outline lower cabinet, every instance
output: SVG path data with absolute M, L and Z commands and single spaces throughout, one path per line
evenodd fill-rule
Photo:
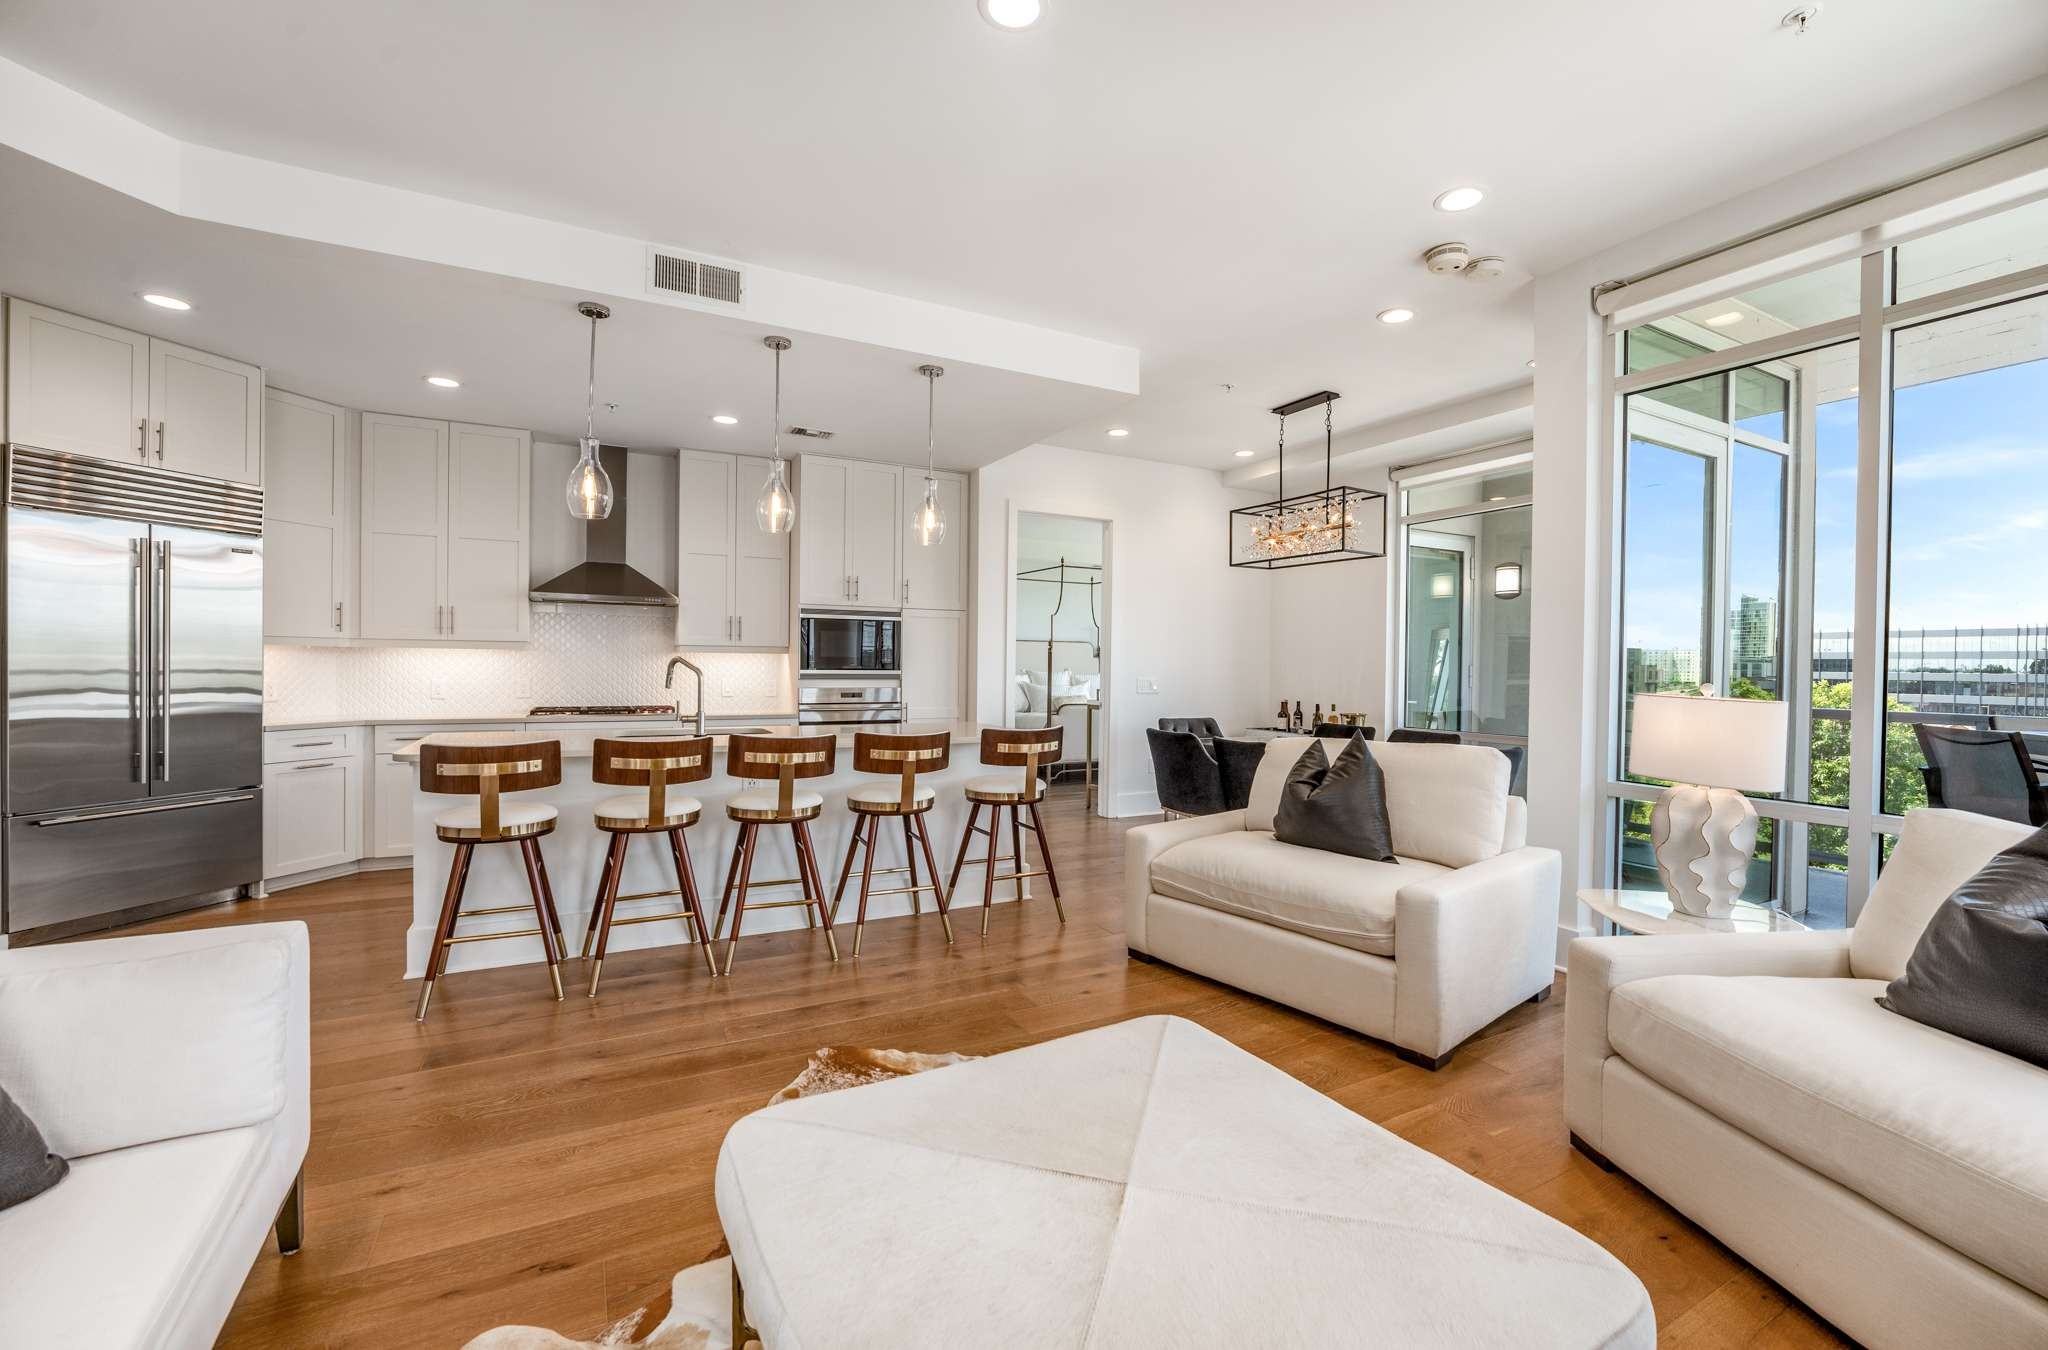
M 346 727 L 265 733 L 263 782 L 263 874 L 268 881 L 352 864 L 361 857 L 364 792 L 364 762 L 359 729 Z
M 411 798 L 415 770 L 411 764 L 395 760 L 389 753 L 374 756 L 373 777 L 370 793 L 372 801 L 370 832 L 363 856 L 376 859 L 409 857 L 412 851 L 412 823 Z
M 907 719 L 913 722 L 966 720 L 966 612 L 958 610 L 905 610 L 901 614 L 901 652 L 903 697 Z

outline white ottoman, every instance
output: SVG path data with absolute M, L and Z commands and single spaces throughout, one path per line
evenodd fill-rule
M 715 1196 L 752 1322 L 768 1350 L 941 1347 L 1401 1347 L 1653 1347 L 1651 1301 L 1633 1273 L 1580 1234 L 1380 1128 L 1202 1028 L 1179 1018 L 1150 1017 L 915 1076 L 778 1105 L 741 1119 L 728 1133 L 718 1161 Z

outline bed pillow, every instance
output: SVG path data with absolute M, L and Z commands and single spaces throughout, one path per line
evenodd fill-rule
M 68 1160 L 51 1152 L 40 1130 L 4 1089 L 0 1087 L 0 1212 L 22 1203 L 53 1187 L 68 1174 Z
M 1275 816 L 1275 835 L 1279 842 L 1382 862 L 1394 862 L 1384 776 L 1362 735 L 1352 737 L 1332 763 L 1326 755 L 1324 739 L 1313 740 L 1297 759 L 1283 785 Z
M 1999 853 L 1951 894 L 1930 919 L 1901 974 L 1877 1001 L 1894 1013 L 2048 1069 L 2048 827 Z

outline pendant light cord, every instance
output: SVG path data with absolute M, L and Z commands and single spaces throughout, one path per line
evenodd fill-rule
M 780 436 L 781 432 L 780 413 L 780 365 L 782 354 L 782 347 L 778 346 L 774 348 L 774 376 L 773 415 L 774 419 L 772 456 L 779 465 L 780 457 Z
M 928 484 L 934 481 L 935 445 L 935 383 L 937 375 L 936 370 L 928 367 L 927 372 L 928 394 L 928 429 L 927 442 L 928 462 L 926 475 Z
M 594 440 L 595 368 L 595 356 L 598 316 L 593 312 L 589 318 L 590 326 L 589 361 L 585 442 Z
M 1332 428 L 1332 403 L 1325 401 L 1326 462 L 1325 485 L 1326 499 L 1331 486 Z

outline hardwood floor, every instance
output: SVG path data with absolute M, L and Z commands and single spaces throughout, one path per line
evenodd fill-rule
M 1400 1062 L 1388 1047 L 1174 969 L 1126 960 L 1121 928 L 1121 833 L 1128 824 L 1083 816 L 1076 793 L 1062 793 L 1047 810 L 1070 920 L 1062 929 L 1047 900 L 998 907 L 986 941 L 970 917 L 949 951 L 935 916 L 871 923 L 861 959 L 829 963 L 821 934 L 801 931 L 753 937 L 732 979 L 710 980 L 689 947 L 613 954 L 596 1004 L 576 993 L 556 1004 L 538 967 L 456 974 L 441 982 L 425 1026 L 412 1021 L 416 988 L 398 977 L 411 902 L 409 872 L 370 873 L 159 922 L 142 932 L 299 918 L 312 930 L 313 1138 L 307 1168 L 305 1249 L 287 1262 L 268 1246 L 249 1277 L 220 1344 L 231 1347 L 454 1347 L 495 1324 L 529 1323 L 584 1337 L 664 1295 L 671 1275 L 721 1249 L 711 1172 L 724 1130 L 795 1076 L 811 1050 L 825 1043 L 988 1054 L 1142 1014 L 1171 1013 L 1199 1022 L 1373 1120 L 1590 1235 L 1633 1268 L 1651 1293 L 1664 1347 L 1840 1345 L 1844 1342 L 1787 1294 L 1627 1178 L 1604 1173 L 1569 1148 L 1560 1108 L 1564 997 L 1505 1016 L 1435 1074 Z

